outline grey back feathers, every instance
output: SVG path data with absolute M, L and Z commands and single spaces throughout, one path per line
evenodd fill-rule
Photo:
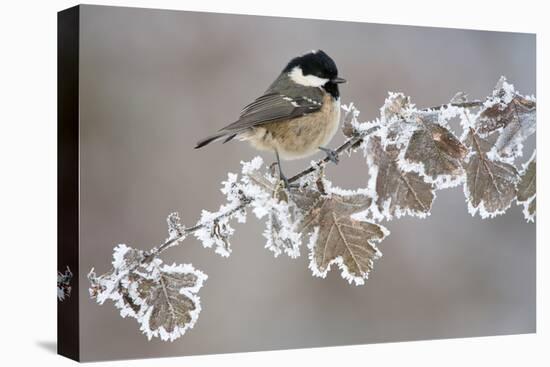
M 219 132 L 197 142 L 195 149 L 199 148 L 219 139 L 226 137 L 224 143 L 230 140 L 237 135 L 253 127 L 279 120 L 285 120 L 302 116 L 309 113 L 315 112 L 321 110 L 324 92 L 320 88 L 314 87 L 297 87 L 295 83 L 289 78 L 288 73 L 282 73 L 271 85 L 264 94 L 245 107 L 241 111 L 239 119 L 231 124 L 219 130 Z

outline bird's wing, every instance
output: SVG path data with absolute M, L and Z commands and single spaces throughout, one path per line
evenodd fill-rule
M 293 96 L 279 92 L 267 92 L 245 107 L 241 111 L 239 119 L 233 123 L 221 129 L 220 132 L 233 133 L 237 133 L 252 127 L 279 120 L 283 120 L 297 117 L 320 110 L 323 102 L 323 95 L 321 91 L 317 89 L 308 91 L 307 95 Z

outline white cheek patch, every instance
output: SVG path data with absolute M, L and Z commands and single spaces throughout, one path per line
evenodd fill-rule
M 304 76 L 302 70 L 299 66 L 295 66 L 289 74 L 292 81 L 303 86 L 314 87 L 320 87 L 330 80 L 323 78 L 316 77 L 318 76 L 310 75 Z

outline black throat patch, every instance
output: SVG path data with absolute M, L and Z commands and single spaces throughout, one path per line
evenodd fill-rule
M 340 94 L 339 91 L 338 84 L 334 83 L 329 81 L 330 82 L 325 83 L 325 84 L 323 87 L 327 93 L 331 94 L 335 99 L 339 98 Z

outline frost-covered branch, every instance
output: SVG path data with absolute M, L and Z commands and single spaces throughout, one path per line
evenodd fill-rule
M 429 216 L 436 191 L 462 185 L 469 213 L 489 219 L 504 213 L 514 201 L 523 206 L 526 219 L 533 222 L 536 208 L 536 153 L 519 170 L 514 163 L 523 153 L 523 141 L 535 132 L 536 104 L 534 97 L 521 95 L 502 77 L 491 95 L 484 100 L 468 101 L 465 93 L 457 93 L 448 104 L 419 110 L 403 93 L 390 93 L 380 111 L 380 117 L 370 122 L 359 122 L 359 111 L 351 104 L 343 107 L 342 132 L 348 139 L 335 150 L 338 155 L 360 151 L 364 154 L 366 165 L 364 169 L 367 185 L 354 190 L 344 190 L 333 185 L 324 174 L 324 166 L 331 161 L 328 157 L 315 162 L 289 179 L 291 186 L 285 187 L 277 175 L 258 157 L 243 163 L 240 175 L 229 173 L 220 190 L 228 199 L 215 213 L 203 210 L 198 221 L 191 227 L 182 226 L 178 213 L 168 215 L 168 238 L 158 246 L 145 252 L 121 244 L 114 248 L 112 270 L 98 277 L 93 270 L 88 274 L 91 282 L 90 293 L 100 305 L 109 298 L 113 301 L 123 317 L 129 316 L 137 319 L 143 333 L 150 337 L 157 336 L 164 340 L 174 340 L 193 327 L 200 311 L 200 299 L 197 294 L 207 276 L 189 264 L 165 266 L 158 256 L 167 249 L 180 244 L 191 234 L 206 247 L 225 257 L 231 255 L 232 220 L 245 223 L 248 210 L 258 219 L 265 220 L 265 246 L 276 257 L 283 253 L 293 258 L 299 257 L 303 242 L 307 245 L 310 268 L 314 276 L 325 278 L 333 264 L 338 267 L 344 280 L 357 285 L 364 284 L 375 262 L 382 255 L 377 246 L 390 232 L 380 223 L 407 215 L 422 218 Z M 461 122 L 462 134 L 456 134 L 449 123 L 454 120 Z

